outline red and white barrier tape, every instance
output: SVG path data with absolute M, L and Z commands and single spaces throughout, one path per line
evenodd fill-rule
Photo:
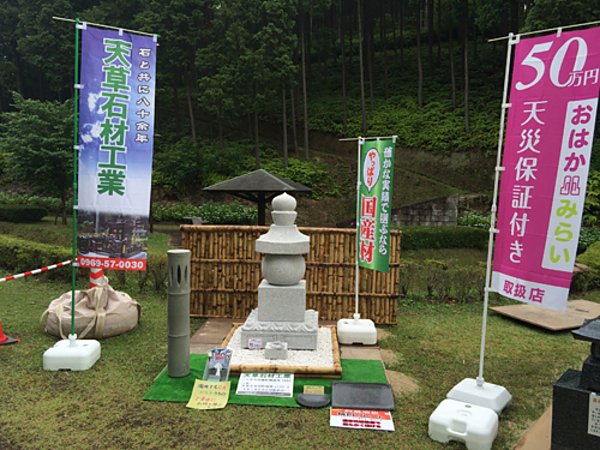
M 0 278 L 0 283 L 37 274 L 50 270 L 61 267 L 66 266 L 72 263 L 72 260 L 67 260 L 67 261 L 37 269 L 30 271 L 25 272 L 7 277 L 3 278 Z

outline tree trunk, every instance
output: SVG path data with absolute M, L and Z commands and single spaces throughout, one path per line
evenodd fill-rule
M 359 52 L 360 80 L 361 102 L 361 118 L 362 116 L 361 129 L 363 135 L 367 135 L 366 110 L 365 100 L 364 77 L 363 47 L 362 24 L 362 16 L 361 11 L 362 5 L 362 1 L 358 0 L 357 3 L 358 30 L 359 42 Z
M 289 167 L 288 166 L 288 149 L 287 118 L 286 90 L 285 82 L 282 82 L 282 108 L 283 140 L 283 163 L 285 168 Z
M 302 82 L 303 95 L 304 135 L 304 154 L 306 159 L 309 159 L 309 146 L 308 123 L 307 93 L 306 65 L 306 45 L 305 41 L 304 20 L 302 19 L 300 26 L 301 38 Z
M 437 30 L 436 34 L 437 38 L 437 66 L 439 67 L 441 63 L 441 33 L 442 35 L 441 26 L 441 19 L 442 13 L 441 4 L 441 0 L 437 0 Z
M 254 112 L 254 136 L 255 158 L 255 169 L 260 169 L 260 157 L 259 138 L 258 113 L 257 109 Z
M 392 45 L 394 53 L 394 57 L 397 57 L 398 51 L 397 52 L 396 38 L 397 40 L 396 31 L 396 21 L 397 23 L 396 9 L 392 6 L 390 11 L 392 26 L 392 33 L 393 45 Z
M 368 7 L 366 8 L 368 12 L 363 11 L 364 19 L 367 26 L 363 32 L 366 38 L 366 42 L 367 56 L 366 60 L 368 73 L 370 105 L 371 110 L 374 110 L 374 72 L 373 70 L 375 54 L 373 34 L 374 34 L 373 18 Z
M 294 88 L 292 85 L 290 88 L 291 118 L 292 124 L 292 133 L 294 149 L 296 156 L 298 156 L 299 150 L 297 134 L 297 125 L 296 112 L 295 101 Z
M 426 7 L 427 26 L 428 32 L 428 49 L 429 69 L 432 70 L 434 66 L 433 65 L 433 24 L 434 20 L 433 11 L 433 4 L 434 4 L 433 0 L 427 0 Z
M 418 106 L 421 107 L 423 106 L 423 73 L 421 51 L 421 10 L 422 12 L 421 4 L 422 0 L 418 0 L 418 6 L 416 18 L 416 26 L 417 60 L 418 78 L 417 101 Z
M 380 23 L 380 38 L 382 47 L 383 57 L 384 83 L 384 98 L 388 100 L 389 92 L 389 87 L 388 85 L 389 81 L 388 76 L 387 53 L 386 27 L 385 20 L 385 10 L 382 5 L 382 9 Z
M 464 128 L 467 133 L 470 129 L 469 118 L 469 84 L 468 61 L 468 0 L 463 0 L 464 11 L 463 34 L 463 50 L 464 54 L 463 58 L 464 66 Z
M 400 5 L 400 57 L 400 61 L 402 68 L 404 65 L 404 0 L 401 0 Z
M 191 76 L 188 71 L 186 75 L 185 83 L 186 87 L 186 97 L 191 130 L 191 135 L 193 144 L 196 148 L 197 144 L 197 140 L 195 119 L 194 115 L 190 82 L 191 84 Z
M 65 225 L 67 224 L 67 199 L 65 195 L 63 195 L 61 199 L 62 219 L 62 224 Z
M 456 84 L 455 65 L 454 58 L 453 37 L 452 14 L 453 16 L 452 7 L 452 2 L 449 2 L 448 30 L 448 41 L 449 63 L 450 67 L 451 89 L 452 108 L 453 110 L 457 107 L 456 92 Z
M 347 120 L 346 113 L 346 72 L 345 61 L 346 57 L 345 52 L 344 31 L 343 26 L 343 20 L 344 16 L 343 12 L 342 3 L 340 2 L 339 8 L 338 31 L 338 35 L 340 44 L 341 62 L 342 102 L 342 107 L 343 123 L 345 124 Z

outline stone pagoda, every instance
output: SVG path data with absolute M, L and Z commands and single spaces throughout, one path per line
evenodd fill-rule
M 264 254 L 261 267 L 263 278 L 258 288 L 258 308 L 251 312 L 241 329 L 241 339 L 243 348 L 265 348 L 270 343 L 286 343 L 288 349 L 301 350 L 315 350 L 317 346 L 318 324 L 318 312 L 306 309 L 306 282 L 303 278 L 305 273 L 305 264 L 304 255 L 309 252 L 309 237 L 299 232 L 295 223 L 296 215 L 296 200 L 290 195 L 283 193 L 272 200 L 272 214 L 273 223 L 267 233 L 259 237 L 256 242 L 256 251 Z

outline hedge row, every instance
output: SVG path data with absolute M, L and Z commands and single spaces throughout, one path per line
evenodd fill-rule
M 465 227 L 463 226 L 451 227 L 402 227 L 402 250 L 409 250 L 451 248 L 462 248 L 487 249 L 489 235 L 489 231 L 479 228 Z
M 575 272 L 572 283 L 572 290 L 579 292 L 584 292 L 600 288 L 600 241 L 590 245 L 586 251 L 577 258 L 577 261 L 587 266 L 590 270 L 583 272 Z
M 0 235 L 0 266 L 5 270 L 11 271 L 7 275 L 34 269 L 71 259 L 71 250 L 65 247 L 34 242 L 4 235 Z M 72 271 L 60 268 L 49 272 L 51 277 L 68 280 Z
M 24 205 L 0 204 L 0 221 L 5 221 L 17 223 L 40 222 L 48 213 L 46 209 L 41 207 Z
M 0 277 L 7 276 L 61 262 L 71 259 L 71 250 L 65 247 L 34 242 L 4 235 L 0 235 L 0 267 L 2 271 Z M 167 255 L 149 255 L 147 263 L 147 271 L 132 272 L 120 271 L 105 271 L 112 286 L 124 288 L 130 280 L 134 279 L 140 290 L 145 289 L 147 285 L 151 285 L 156 291 L 165 291 L 168 273 L 167 266 Z M 47 272 L 48 277 L 55 279 L 70 281 L 71 270 L 60 268 Z M 82 279 L 88 279 L 88 274 L 86 270 L 80 270 L 78 276 Z
M 401 260 L 400 293 L 403 297 L 409 297 L 413 299 L 423 299 L 436 302 L 448 302 L 465 303 L 481 301 L 483 298 L 485 282 L 485 263 L 475 265 L 455 266 L 431 258 L 418 263 L 406 258 Z

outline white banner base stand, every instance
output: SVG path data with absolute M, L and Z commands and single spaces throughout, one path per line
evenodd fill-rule
M 376 345 L 377 341 L 377 331 L 374 322 L 369 319 L 360 319 L 360 314 L 355 313 L 352 319 L 340 319 L 337 323 L 337 334 L 339 343 L 346 345 L 358 344 L 369 345 Z
M 43 357 L 43 369 L 50 371 L 68 370 L 75 371 L 82 371 L 90 369 L 100 357 L 101 351 L 100 343 L 96 340 L 77 340 L 77 336 L 70 334 L 68 339 L 64 339 L 58 342 L 51 348 L 45 351 Z
M 512 400 L 512 396 L 507 389 L 499 385 L 482 381 L 480 384 L 475 378 L 465 378 L 451 389 L 447 394 L 447 398 L 491 409 L 498 415 L 505 409 Z
M 430 438 L 436 442 L 447 443 L 451 441 L 456 441 L 464 443 L 468 450 L 491 450 L 493 443 L 498 431 L 498 416 L 490 409 L 450 399 L 442 401 L 430 417 L 428 432 Z

